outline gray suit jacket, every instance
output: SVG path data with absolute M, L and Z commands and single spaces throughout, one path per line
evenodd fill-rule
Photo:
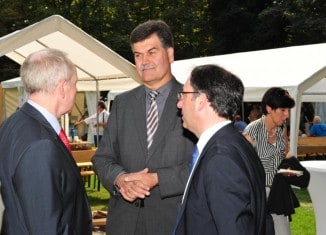
M 168 97 L 156 132 L 151 147 L 147 151 L 146 120 L 145 101 L 146 95 L 144 85 L 116 97 L 113 103 L 108 123 L 106 127 L 99 147 L 95 155 L 92 160 L 96 171 L 102 183 L 111 192 L 111 197 L 109 201 L 108 216 L 107 233 L 111 235 L 130 235 L 134 234 L 137 221 L 140 217 L 146 221 L 147 229 L 148 234 L 165 235 L 172 232 L 177 212 L 178 205 L 181 200 L 189 173 L 189 164 L 193 147 L 193 142 L 194 136 L 183 129 L 180 111 L 176 106 L 177 100 L 177 91 L 182 91 L 182 86 L 174 78 L 172 81 L 172 88 Z M 118 193 L 114 184 L 115 180 L 123 171 L 128 172 L 138 172 L 147 166 L 151 172 L 157 172 L 160 185 L 151 190 L 151 195 L 142 202 L 138 200 L 133 203 L 125 201 Z M 141 207 L 141 203 L 144 203 L 144 207 Z
M 79 171 L 73 158 L 48 121 L 33 107 L 26 102 L 23 107 L 2 124 L 0 131 L 0 171 L 1 191 L 5 209 L 3 224 L 2 234 L 24 235 L 25 234 L 66 234 L 87 235 L 92 234 L 91 213 L 83 183 Z

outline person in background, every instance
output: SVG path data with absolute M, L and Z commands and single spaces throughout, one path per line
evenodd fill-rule
M 281 163 L 286 157 L 290 157 L 291 155 L 288 150 L 288 142 L 286 126 L 286 121 L 289 117 L 291 108 L 295 107 L 295 101 L 289 94 L 287 90 L 279 87 L 272 87 L 265 92 L 261 102 L 263 115 L 261 118 L 248 124 L 243 133 L 247 139 L 255 148 L 261 160 L 265 170 L 266 176 L 266 191 L 268 196 L 275 176 Z M 282 214 L 278 215 L 272 213 L 275 229 L 275 234 L 280 235 L 290 235 L 289 217 Z
M 255 106 L 254 105 L 250 112 L 248 118 L 249 122 L 251 122 L 257 120 L 257 119 L 261 118 L 262 114 L 261 109 L 259 107 Z
M 240 115 L 235 115 L 234 120 L 234 126 L 238 131 L 243 132 L 243 131 L 247 125 L 247 123 L 242 120 Z
M 174 49 L 172 32 L 167 24 L 160 20 L 151 20 L 137 26 L 130 35 L 130 41 L 137 71 L 142 79 L 143 85 L 117 96 L 114 101 L 111 110 L 108 124 L 104 129 L 104 134 L 101 142 L 92 160 L 96 172 L 101 182 L 110 193 L 106 231 L 109 235 L 164 235 L 171 234 L 177 213 L 177 209 L 182 197 L 189 174 L 189 164 L 194 143 L 195 137 L 183 129 L 180 113 L 176 106 L 177 100 L 177 91 L 182 90 L 182 85 L 171 75 L 171 64 L 174 60 Z
M 108 121 L 109 116 L 109 112 L 108 112 L 105 104 L 103 101 L 99 101 L 97 105 L 97 113 L 94 114 L 83 120 L 79 121 L 74 124 L 76 127 L 82 124 L 92 125 L 94 128 L 94 144 L 96 148 L 98 146 L 98 142 L 101 141 L 103 134 L 104 126 L 106 126 Z
M 259 158 L 253 147 L 233 125 L 231 121 L 241 105 L 243 99 L 244 87 L 240 79 L 228 71 L 216 65 L 203 65 L 194 68 L 186 82 L 182 91 L 178 93 L 179 99 L 177 106 L 182 110 L 183 126 L 195 134 L 199 139 L 196 146 L 198 150 L 198 157 L 194 162 L 187 185 L 177 220 L 174 235 L 196 235 L 200 234 L 211 235 L 219 234 L 224 235 L 258 235 L 273 234 L 273 224 L 271 216 L 267 213 L 264 177 L 264 170 Z
M 20 109 L 3 122 L 0 128 L 0 175 L 2 199 L 5 207 L 2 234 L 14 235 L 41 234 L 73 234 L 88 235 L 92 234 L 92 216 L 84 186 L 79 170 L 70 152 L 68 139 L 58 121 L 62 115 L 70 112 L 74 105 L 76 93 L 77 74 L 75 66 L 65 53 L 55 49 L 48 48 L 30 54 L 25 60 L 21 67 L 21 77 L 28 99 Z
M 312 125 L 310 128 L 308 136 L 312 136 L 321 137 L 326 136 L 326 123 L 322 123 L 321 121 L 321 117 L 320 116 L 316 116 L 313 118 Z

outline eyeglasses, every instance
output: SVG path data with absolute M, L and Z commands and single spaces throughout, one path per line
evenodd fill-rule
M 192 92 L 188 91 L 190 92 L 185 92 L 187 91 L 183 92 L 177 92 L 177 96 L 178 100 L 182 100 L 184 96 L 184 94 L 199 94 L 198 90 L 196 93 L 196 91 Z

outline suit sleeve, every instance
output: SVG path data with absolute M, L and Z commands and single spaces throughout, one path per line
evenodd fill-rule
M 118 163 L 118 157 L 119 153 L 117 131 L 118 127 L 117 116 L 117 99 L 116 102 L 113 104 L 111 112 L 108 118 L 108 122 L 104 129 L 103 137 L 95 154 L 92 158 L 92 162 L 93 162 L 96 173 L 104 187 L 108 190 L 113 194 L 116 192 L 115 183 L 116 178 L 125 171 L 124 167 Z

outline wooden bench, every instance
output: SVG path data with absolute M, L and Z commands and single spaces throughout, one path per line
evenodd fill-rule
M 108 212 L 104 211 L 99 210 L 101 211 L 96 211 L 92 212 L 93 216 L 92 221 L 93 230 L 98 230 L 105 231 L 106 224 L 107 218 L 107 213 Z
M 90 187 L 90 177 L 93 176 L 94 176 L 94 189 L 97 181 L 97 188 L 99 192 L 100 190 L 100 183 L 94 171 L 93 170 L 93 166 L 91 160 L 91 159 L 95 153 L 96 150 L 92 149 L 89 150 L 80 150 L 72 151 L 72 153 L 73 157 L 76 162 L 77 166 L 80 168 L 81 176 L 84 178 L 82 179 L 87 179 L 88 183 L 88 187 Z

